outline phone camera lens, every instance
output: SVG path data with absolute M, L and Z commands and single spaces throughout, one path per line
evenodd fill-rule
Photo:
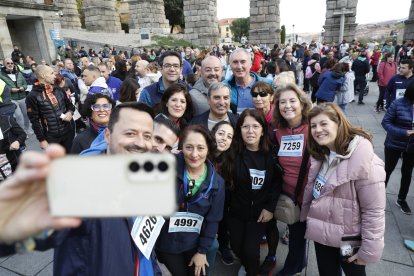
M 168 170 L 168 164 L 166 162 L 162 161 L 158 164 L 158 169 L 159 171 L 164 172 Z
M 130 163 L 129 166 L 130 171 L 135 173 L 139 171 L 140 167 L 140 165 L 136 162 L 134 161 Z
M 147 162 L 144 163 L 144 170 L 148 172 L 151 172 L 154 168 L 154 166 L 152 162 L 147 161 Z

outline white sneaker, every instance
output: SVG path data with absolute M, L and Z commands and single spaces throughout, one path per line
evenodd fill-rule
M 242 265 L 239 270 L 238 272 L 238 276 L 245 276 L 247 274 L 244 266 Z

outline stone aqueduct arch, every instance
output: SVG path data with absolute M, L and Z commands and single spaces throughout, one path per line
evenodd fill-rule
M 218 43 L 217 4 L 217 0 L 184 0 L 185 33 L 184 38 L 196 45 L 204 46 Z M 280 0 L 250 0 L 250 29 L 249 40 L 255 43 L 271 45 L 280 41 L 280 12 L 279 8 Z M 165 15 L 163 0 L 123 0 L 129 3 L 130 15 L 130 32 L 138 32 L 142 27 L 153 33 L 169 34 L 169 25 Z M 353 40 L 356 27 L 356 12 L 358 0 L 326 0 L 327 8 L 326 14 L 324 40 L 329 41 L 338 41 L 341 17 L 342 12 L 344 16 L 344 39 Z M 121 27 L 119 17 L 115 8 L 116 0 L 84 0 L 83 7 L 85 15 L 85 23 L 87 30 L 101 32 L 121 32 Z M 65 11 L 61 23 L 64 28 L 80 29 L 81 25 L 76 6 L 76 0 L 55 0 L 56 6 Z M 408 19 L 405 23 L 404 39 L 414 38 L 414 0 L 412 0 Z

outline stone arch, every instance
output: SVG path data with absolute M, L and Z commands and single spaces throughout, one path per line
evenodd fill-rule
M 101 32 L 121 32 L 121 27 L 120 18 L 118 13 L 116 9 L 116 0 L 83 0 L 83 8 L 85 16 L 85 26 L 88 31 Z

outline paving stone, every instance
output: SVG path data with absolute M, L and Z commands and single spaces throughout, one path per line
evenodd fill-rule
M 9 258 L 1 264 L 2 267 L 21 274 L 29 276 L 30 275 L 35 275 L 44 269 L 49 263 L 53 261 L 53 249 L 45 252 L 32 252 L 27 254 L 15 255 Z
M 3 276 L 16 276 L 21 274 L 13 273 L 15 272 L 9 270 L 2 267 L 0 267 L 0 275 Z

